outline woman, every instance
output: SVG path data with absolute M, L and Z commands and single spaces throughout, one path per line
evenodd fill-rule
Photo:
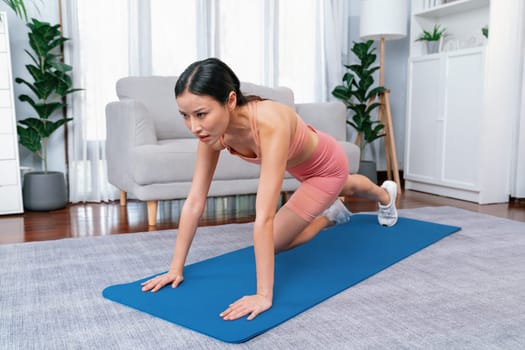
M 362 175 L 349 175 L 348 162 L 344 152 L 335 139 L 306 125 L 294 110 L 282 104 L 254 96 L 245 96 L 241 93 L 239 80 L 231 69 L 219 59 L 211 58 L 191 64 L 179 78 L 175 87 L 176 100 L 187 127 L 199 139 L 195 172 L 189 194 L 182 209 L 172 261 L 168 272 L 144 282 L 141 290 L 155 292 L 169 283 L 175 289 L 183 280 L 183 267 L 200 218 L 203 213 L 208 192 L 221 150 L 225 149 L 249 162 L 260 164 L 260 176 L 256 200 L 256 215 L 253 232 L 257 283 L 256 294 L 243 297 L 229 306 L 219 315 L 225 320 L 232 320 L 248 315 L 248 321 L 272 306 L 274 274 L 274 254 L 292 248 L 309 240 L 328 225 L 349 221 L 350 213 L 339 199 L 339 195 L 356 195 L 379 202 L 379 224 L 390 226 L 397 222 L 397 212 L 395 206 L 397 187 L 393 181 L 387 181 L 380 188 Z M 301 181 L 300 186 L 287 202 L 276 212 L 285 170 Z

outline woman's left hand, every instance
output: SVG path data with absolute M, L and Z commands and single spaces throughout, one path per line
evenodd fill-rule
M 245 296 L 232 304 L 223 312 L 219 315 L 225 320 L 234 320 L 249 314 L 247 320 L 252 320 L 259 314 L 267 310 L 272 307 L 272 302 L 271 298 L 265 297 L 261 295 L 252 295 L 250 296 Z

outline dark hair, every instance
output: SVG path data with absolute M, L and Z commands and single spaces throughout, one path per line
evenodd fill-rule
M 209 58 L 193 63 L 185 69 L 178 79 L 175 86 L 175 98 L 187 91 L 197 95 L 206 95 L 212 97 L 220 103 L 225 104 L 228 100 L 230 92 L 235 91 L 237 98 L 237 105 L 241 106 L 252 100 L 262 100 L 257 96 L 244 96 L 240 90 L 240 82 L 232 69 L 219 59 L 215 58 Z

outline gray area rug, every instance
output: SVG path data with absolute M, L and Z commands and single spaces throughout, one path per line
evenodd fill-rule
M 102 289 L 111 284 L 129 282 L 167 269 L 171 257 L 176 231 L 166 231 L 5 245 L 0 245 L 0 349 L 299 349 L 525 349 L 525 223 L 489 216 L 451 207 L 431 207 L 399 211 L 402 216 L 445 224 L 461 226 L 462 230 L 421 251 L 246 343 L 238 345 L 227 344 L 107 300 L 101 296 Z M 252 223 L 199 228 L 188 258 L 189 264 L 252 244 Z

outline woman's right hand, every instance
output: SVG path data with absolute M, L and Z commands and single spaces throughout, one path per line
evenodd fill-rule
M 167 272 L 167 273 L 157 276 L 145 282 L 141 283 L 143 293 L 144 292 L 148 291 L 155 292 L 159 290 L 168 284 L 171 283 L 172 288 L 176 288 L 179 284 L 183 282 L 184 278 L 182 273 L 171 272 Z

